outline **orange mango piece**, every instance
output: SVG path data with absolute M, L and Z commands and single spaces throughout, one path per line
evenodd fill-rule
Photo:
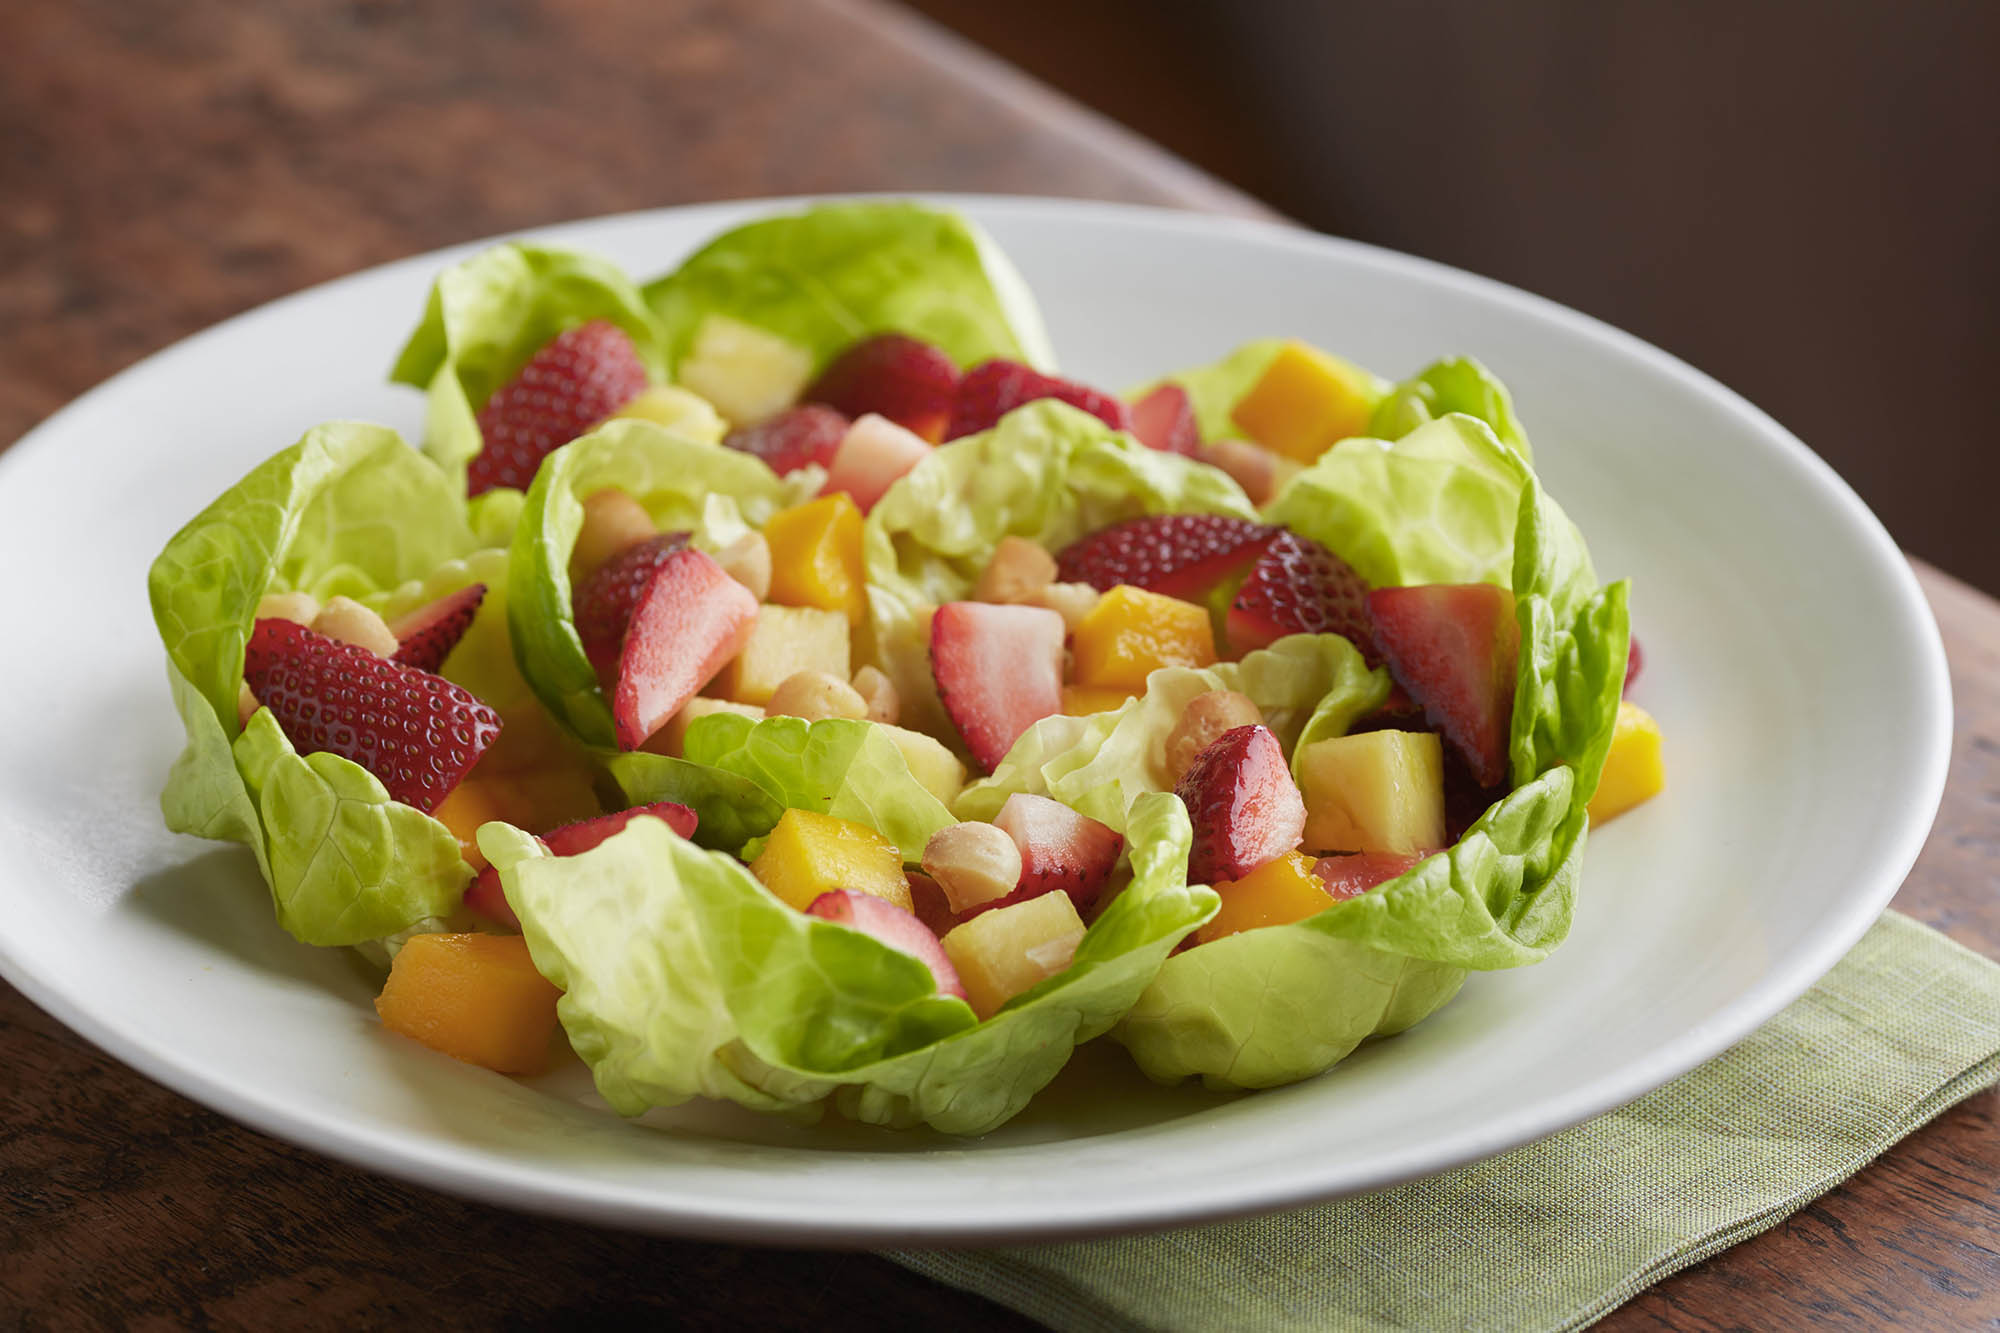
M 1628 700 L 1620 702 L 1611 746 L 1596 790 L 1587 807 L 1592 826 L 1599 825 L 1654 797 L 1665 787 L 1665 775 L 1662 753 L 1662 735 L 1658 724 L 1645 710 Z
M 550 1040 L 557 1023 L 556 1003 L 562 993 L 536 971 L 522 937 L 468 933 L 419 935 L 407 941 L 396 956 L 375 1006 L 384 1026 L 460 1060 L 505 1073 L 535 1073 L 545 1066 Z
M 1196 943 L 1205 943 L 1252 928 L 1293 923 L 1315 915 L 1329 906 L 1333 900 L 1314 871 L 1315 858 L 1292 850 L 1238 880 L 1211 885 L 1222 901 L 1218 914 L 1196 930 Z
M 1166 666 L 1208 667 L 1217 661 L 1212 622 L 1206 607 L 1122 584 L 1113 588 L 1078 622 L 1073 637 L 1074 683 L 1134 693 L 1144 692 L 1149 672 Z
M 823 814 L 794 808 L 786 810 L 749 870 L 765 887 L 789 905 L 803 912 L 819 895 L 839 888 L 874 894 L 908 912 L 914 908 L 899 849 L 871 828 Z
M 458 841 L 462 857 L 477 871 L 485 869 L 488 863 L 476 845 L 475 832 L 484 823 L 499 820 L 511 822 L 514 812 L 511 795 L 503 779 L 468 777 L 449 793 L 433 812 L 433 816 L 447 827 Z
M 1365 433 L 1379 395 L 1372 376 L 1351 364 L 1301 342 L 1286 342 L 1262 375 L 1232 410 L 1231 421 L 1260 445 L 1308 465 L 1339 440 Z
M 1076 685 L 1064 685 L 1061 690 L 1062 712 L 1067 715 L 1082 716 L 1117 709 L 1133 697 L 1133 692 L 1127 689 Z
M 768 520 L 762 532 L 771 550 L 772 574 L 768 600 L 778 604 L 844 612 L 852 626 L 865 620 L 868 606 L 863 558 L 863 515 L 851 497 L 842 491 L 778 512 Z

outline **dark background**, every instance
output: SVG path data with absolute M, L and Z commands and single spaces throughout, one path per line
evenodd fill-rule
M 1736 388 L 1793 430 L 1854 484 L 1905 548 L 2000 593 L 1994 495 L 2000 480 L 1992 384 L 2000 352 L 2000 3 L 1800 1 L 1689 4 L 1514 0 L 1504 4 L 1184 0 L 910 0 L 913 6 L 1317 229 L 1439 259 L 1549 296 L 1642 335 Z

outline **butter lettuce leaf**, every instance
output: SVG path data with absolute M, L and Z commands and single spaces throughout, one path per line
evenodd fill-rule
M 1511 396 L 1500 379 L 1478 361 L 1467 356 L 1440 359 L 1406 381 L 1399 382 L 1376 408 L 1370 423 L 1370 435 L 1396 440 L 1439 418 L 1455 413 L 1483 421 L 1499 439 L 1531 463 L 1533 456 L 1529 440 L 1515 412 Z
M 876 332 L 899 331 L 932 342 L 963 367 L 997 356 L 1051 369 L 1055 361 L 1038 310 L 1021 276 L 980 227 L 956 213 L 906 201 L 865 201 L 822 205 L 741 225 L 713 239 L 672 272 L 643 289 L 664 333 L 667 366 L 676 368 L 692 347 L 702 322 L 712 314 L 730 317 L 778 335 L 811 352 L 817 370 L 854 342 Z
M 390 371 L 392 380 L 427 391 L 424 447 L 462 490 L 466 464 L 483 448 L 476 413 L 543 345 L 562 332 L 594 320 L 608 320 L 628 333 L 654 380 L 666 377 L 662 331 L 635 284 L 615 265 L 599 257 L 516 240 L 491 247 L 447 268 L 434 282 L 423 316 Z
M 576 857 L 550 859 L 525 835 L 499 824 L 481 829 L 480 846 L 499 871 L 538 968 L 565 991 L 558 1014 L 607 1102 L 628 1116 L 695 1096 L 726 1098 L 755 1108 L 807 1111 L 829 1105 L 858 1120 L 888 1124 L 926 1123 L 949 1134 L 982 1134 L 1011 1118 L 1059 1070 L 1077 1043 L 1106 1031 L 1138 996 L 1177 940 L 1214 911 L 1214 894 L 1183 882 L 1190 831 L 1184 809 L 1169 796 L 1135 805 L 1130 828 L 1133 878 L 1088 929 L 1071 964 L 981 1023 L 963 1001 L 939 994 L 923 964 L 858 932 L 796 912 L 772 897 L 735 859 L 676 838 L 658 821 L 642 817 L 599 847 Z

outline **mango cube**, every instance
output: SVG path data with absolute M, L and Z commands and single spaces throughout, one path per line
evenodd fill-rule
M 744 648 L 720 672 L 714 686 L 722 696 L 736 702 L 761 706 L 768 703 L 778 684 L 800 671 L 820 671 L 844 680 L 849 678 L 849 623 L 844 613 L 815 608 L 766 605 L 762 607 Z
M 1303 845 L 1314 851 L 1411 853 L 1445 846 L 1445 815 L 1441 740 L 1435 733 L 1380 730 L 1317 741 L 1303 748 L 1298 763 L 1307 813 Z
M 1064 685 L 1061 692 L 1063 714 L 1081 716 L 1117 709 L 1134 697 L 1134 692 L 1128 689 L 1077 685 Z
M 512 795 L 504 789 L 504 781 L 483 777 L 468 777 L 449 793 L 433 812 L 433 817 L 446 826 L 458 841 L 461 855 L 476 871 L 485 869 L 488 863 L 476 844 L 475 832 L 484 823 L 502 820 L 513 823 Z
M 1665 777 L 1662 755 L 1662 736 L 1657 722 L 1637 704 L 1621 700 L 1614 730 L 1612 742 L 1597 788 L 1587 807 L 1592 825 L 1607 821 L 1655 796 L 1663 789 Z
M 966 767 L 943 743 L 926 734 L 891 724 L 878 724 L 896 745 L 916 780 L 943 804 L 951 805 L 965 787 Z
M 534 1073 L 544 1068 L 561 992 L 537 972 L 522 937 L 471 933 L 419 935 L 408 940 L 396 955 L 375 1007 L 384 1026 L 458 1059 L 504 1073 Z
M 1206 943 L 1235 933 L 1266 926 L 1287 924 L 1311 917 L 1329 906 L 1333 900 L 1320 878 L 1314 873 L 1315 858 L 1293 850 L 1237 880 L 1211 885 L 1222 900 L 1217 914 L 1196 930 L 1196 943 Z
M 1166 666 L 1207 667 L 1216 662 L 1212 621 L 1206 607 L 1123 584 L 1107 592 L 1077 625 L 1073 636 L 1074 680 L 1081 685 L 1143 692 L 1149 672 Z
M 858 626 L 867 617 L 868 603 L 863 558 L 863 515 L 853 499 L 845 492 L 837 492 L 779 512 L 769 519 L 762 530 L 771 552 L 770 601 L 788 606 L 817 608 L 842 612 L 851 625 Z
M 794 808 L 785 811 L 750 869 L 753 875 L 779 899 L 802 912 L 823 893 L 838 889 L 866 892 L 910 912 L 913 905 L 900 851 L 894 844 L 866 826 L 818 813 Z
M 699 718 L 722 712 L 732 713 L 758 720 L 766 716 L 765 710 L 759 706 L 696 695 L 641 747 L 644 751 L 675 757 L 683 756 L 687 729 Z
M 941 941 L 976 1013 L 983 1020 L 999 1010 L 1008 1000 L 1067 968 L 1086 929 L 1068 893 L 1053 890 L 1012 905 L 987 911 L 952 929 Z
M 1294 340 L 1285 344 L 1262 375 L 1232 410 L 1231 421 L 1257 443 L 1301 463 L 1310 464 L 1339 440 L 1364 433 L 1380 396 L 1373 376 L 1346 361 Z

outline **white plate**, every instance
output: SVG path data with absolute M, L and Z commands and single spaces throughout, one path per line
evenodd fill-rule
M 1540 967 L 1475 977 L 1439 1016 L 1305 1084 L 1232 1100 L 1147 1085 L 1116 1047 L 1094 1045 L 1019 1120 L 977 1143 L 845 1126 L 803 1129 L 720 1105 L 683 1108 L 627 1123 L 596 1104 L 579 1065 L 528 1086 L 435 1056 L 379 1029 L 370 1006 L 374 979 L 344 951 L 312 951 L 280 933 L 248 853 L 165 833 L 156 795 L 181 740 L 143 590 L 147 564 L 173 531 L 254 464 L 323 419 L 356 415 L 416 429 L 420 399 L 383 378 L 447 252 L 392 264 L 271 304 L 170 348 L 86 395 L 0 459 L 0 970 L 38 1004 L 142 1072 L 252 1126 L 334 1157 L 471 1197 L 619 1225 L 719 1238 L 834 1244 L 984 1242 L 1153 1226 L 1290 1205 L 1438 1171 L 1533 1139 L 1631 1099 L 1730 1046 L 1821 976 L 1878 916 L 1916 856 L 1943 789 L 1951 715 L 1936 626 L 1900 553 L 1855 496 L 1793 436 L 1728 390 L 1628 335 L 1518 291 L 1407 257 L 1272 226 L 1088 203 L 970 198 L 957 201 L 989 227 L 1031 281 L 1067 368 L 1091 382 L 1122 386 L 1272 332 L 1303 336 L 1395 376 L 1449 351 L 1481 356 L 1512 386 L 1550 486 L 1584 530 L 1605 576 L 1631 575 L 1648 666 L 1637 695 L 1665 723 L 1670 791 L 1592 838 L 1572 938 Z M 648 277 L 713 233 L 770 205 L 732 204 L 609 218 L 549 230 L 547 239 L 603 252 Z

